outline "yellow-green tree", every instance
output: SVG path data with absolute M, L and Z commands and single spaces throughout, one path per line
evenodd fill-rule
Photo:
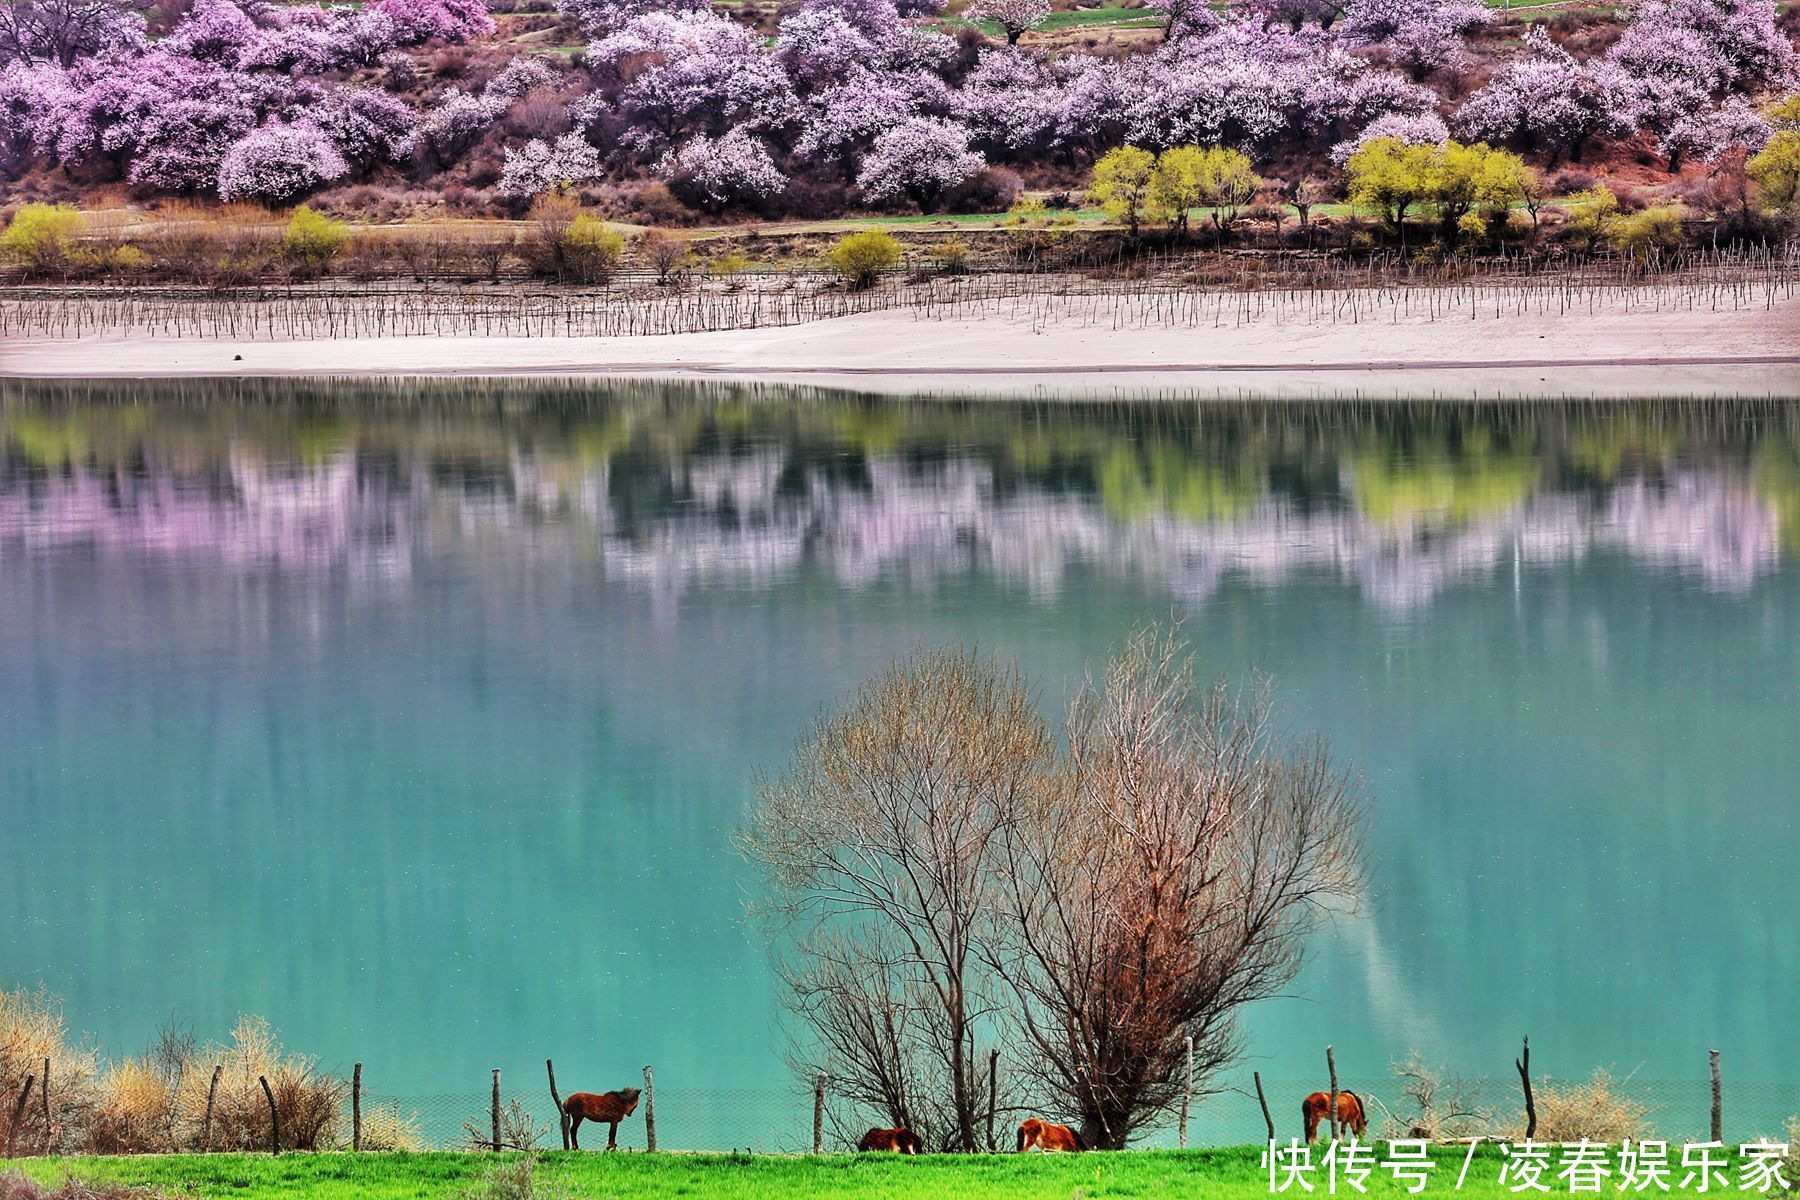
M 1131 146 L 1120 146 L 1108 152 L 1095 164 L 1088 192 L 1091 201 L 1101 206 L 1112 219 L 1125 223 L 1132 238 L 1137 237 L 1150 205 L 1151 187 L 1157 159 L 1147 150 Z
M 1263 187 L 1263 180 L 1255 173 L 1250 159 L 1237 150 L 1216 146 L 1183 146 L 1166 149 L 1156 159 L 1150 182 L 1149 207 L 1179 233 L 1187 233 L 1191 211 L 1197 208 L 1210 208 L 1215 226 L 1222 232 Z
M 1800 210 L 1800 131 L 1784 129 L 1774 134 L 1766 146 L 1747 161 L 1745 168 L 1749 177 L 1770 204 L 1781 211 L 1790 213 Z M 1800 110 L 1800 97 L 1796 97 L 1788 105 Z M 1796 122 L 1800 124 L 1800 113 L 1796 113 Z
M 1206 150 L 1198 146 L 1179 146 L 1165 150 L 1156 157 L 1149 185 L 1149 207 L 1178 234 L 1184 235 L 1188 230 L 1190 212 L 1205 203 Z
M 847 234 L 827 254 L 827 262 L 851 287 L 860 288 L 871 286 L 883 271 L 892 268 L 901 260 L 901 248 L 898 240 L 885 231 L 877 229 Z
M 1347 194 L 1352 203 L 1373 207 L 1380 212 L 1384 220 L 1404 238 L 1404 222 L 1409 211 L 1432 198 L 1435 162 L 1439 147 L 1432 145 L 1412 145 L 1393 137 L 1377 137 L 1365 142 L 1347 159 Z
M 35 272 L 52 272 L 68 263 L 76 241 L 85 230 L 85 220 L 77 209 L 69 205 L 36 202 L 23 205 L 0 236 L 0 247 Z

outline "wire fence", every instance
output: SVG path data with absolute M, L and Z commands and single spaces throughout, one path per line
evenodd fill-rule
M 647 1150 L 648 1119 L 653 1117 L 658 1151 L 806 1154 L 812 1149 L 815 1098 L 812 1089 L 797 1082 L 789 1088 L 726 1089 L 656 1085 L 652 1110 L 642 1106 L 617 1129 L 619 1150 Z M 364 1111 L 383 1106 L 415 1123 L 419 1140 L 429 1148 L 489 1149 L 492 1094 L 473 1091 L 411 1095 L 364 1095 Z M 1610 1092 L 1643 1107 L 1643 1133 L 1676 1142 L 1704 1141 L 1710 1133 L 1711 1091 L 1709 1080 L 1628 1077 L 1613 1078 Z M 1260 1145 L 1268 1136 L 1260 1104 L 1248 1076 L 1221 1081 L 1193 1100 L 1186 1138 L 1189 1146 Z M 1800 1083 L 1727 1082 L 1723 1090 L 1726 1141 L 1785 1139 L 1790 1121 L 1800 1113 Z M 1519 1078 L 1491 1076 L 1447 1081 L 1467 1115 L 1456 1127 L 1498 1139 L 1522 1138 L 1526 1126 Z M 1402 1082 L 1390 1075 L 1368 1081 L 1344 1075 L 1339 1086 L 1360 1096 L 1370 1119 L 1366 1138 L 1406 1138 L 1419 1116 L 1402 1094 Z M 538 1149 L 556 1149 L 561 1145 L 555 1110 L 545 1082 L 502 1089 L 510 1146 L 514 1105 L 532 1121 Z M 1304 1097 L 1329 1086 L 1323 1078 L 1262 1079 L 1278 1141 L 1302 1136 L 1300 1106 Z M 824 1150 L 849 1151 L 864 1128 L 889 1124 L 884 1113 L 850 1111 L 838 1105 L 827 1086 Z M 1177 1113 L 1170 1111 L 1132 1143 L 1140 1148 L 1173 1148 L 1181 1142 Z M 1547 1077 L 1533 1079 L 1540 1114 L 1556 1096 L 1585 1086 L 1588 1079 Z M 998 1149 L 1011 1149 L 1014 1129 L 1026 1110 L 1003 1096 L 996 1122 Z M 578 1134 L 581 1150 L 605 1149 L 607 1127 L 584 1124 Z

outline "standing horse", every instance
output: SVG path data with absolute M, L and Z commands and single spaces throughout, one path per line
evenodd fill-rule
M 1359 1137 L 1365 1133 L 1367 1122 L 1364 1107 L 1360 1099 L 1355 1093 L 1341 1089 L 1337 1095 L 1337 1119 L 1340 1125 L 1346 1127 L 1355 1135 Z M 1304 1099 L 1302 1107 L 1305 1141 L 1309 1143 L 1315 1139 L 1320 1125 L 1327 1122 L 1331 1102 L 1328 1092 L 1315 1092 Z
M 908 1127 L 892 1128 L 871 1128 L 857 1144 L 858 1152 L 879 1151 L 890 1151 L 908 1155 L 920 1154 L 921 1140 Z
M 1034 1117 L 1023 1121 L 1019 1126 L 1016 1151 L 1022 1153 L 1035 1148 L 1042 1152 L 1078 1152 L 1087 1149 L 1078 1132 L 1067 1126 L 1046 1122 Z
M 570 1095 L 564 1103 L 564 1111 L 570 1119 L 569 1128 L 571 1149 L 579 1149 L 576 1133 L 582 1120 L 609 1124 L 608 1150 L 616 1150 L 616 1133 L 620 1121 L 634 1113 L 639 1101 L 641 1089 L 627 1088 L 602 1094 L 578 1093 Z

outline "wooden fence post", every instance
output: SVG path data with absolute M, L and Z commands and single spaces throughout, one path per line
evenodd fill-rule
M 991 1048 L 989 1054 L 988 1103 L 986 1117 L 986 1137 L 987 1149 L 990 1154 L 997 1153 L 997 1144 L 995 1138 L 995 1121 L 997 1101 L 997 1065 L 1000 1051 L 996 1048 Z
M 644 1093 L 646 1116 L 646 1152 L 655 1152 L 657 1148 L 654 1107 L 654 1089 L 652 1067 L 647 1065 L 642 1069 L 645 1083 Z
M 352 1090 L 352 1152 L 359 1152 L 361 1148 L 362 1115 L 361 1110 L 361 1096 L 363 1063 L 357 1062 L 353 1067 Z
M 1521 1080 L 1527 1119 L 1526 1140 L 1530 1141 L 1535 1134 L 1537 1122 L 1533 1091 L 1530 1075 L 1529 1050 L 1529 1038 L 1525 1036 L 1522 1043 L 1522 1055 L 1515 1060 L 1515 1066 L 1520 1076 Z
M 210 1133 L 217 1089 L 223 1068 L 222 1064 L 217 1064 L 212 1075 L 208 1093 L 203 1125 L 201 1149 L 203 1153 L 211 1150 Z
M 568 1115 L 563 1109 L 554 1074 L 553 1060 L 547 1059 L 546 1064 L 549 1086 L 555 1108 L 558 1114 L 558 1122 L 561 1135 L 562 1147 L 565 1151 L 570 1148 L 569 1127 Z
M 490 1110 L 491 1126 L 492 1151 L 497 1153 L 502 1149 L 501 1134 L 501 1072 L 499 1068 L 493 1068 L 492 1073 L 491 1108 Z
M 44 1060 L 40 1086 L 40 1098 L 44 1129 L 43 1153 L 47 1156 L 53 1152 L 54 1147 L 50 1085 L 51 1059 L 47 1056 Z
M 1276 1137 L 1275 1126 L 1270 1111 L 1260 1076 L 1260 1071 L 1255 1071 L 1253 1077 L 1259 1102 L 1267 1129 L 1269 1143 L 1273 1143 Z
M 1328 1045 L 1326 1049 L 1330 1087 L 1329 1096 L 1329 1127 L 1331 1140 L 1335 1143 L 1340 1138 L 1340 1127 L 1338 1117 L 1338 1105 L 1339 1089 L 1333 1047 Z
M 269 1110 L 271 1125 L 271 1154 L 278 1156 L 280 1149 L 280 1135 L 278 1111 L 275 1099 L 270 1086 L 265 1076 L 259 1076 L 259 1081 L 266 1098 Z
M 1186 1068 L 1186 1079 L 1179 1117 L 1179 1148 L 1186 1149 L 1188 1144 L 1188 1125 L 1194 1078 L 1194 1040 L 1190 1035 L 1185 1038 Z
M 15 1139 L 19 1122 L 30 1096 L 35 1080 L 35 1075 L 28 1075 L 23 1084 L 13 1111 L 5 1147 L 5 1157 L 9 1159 L 13 1157 Z
M 817 1155 L 823 1154 L 824 1111 L 827 1075 L 821 1071 L 816 1077 L 814 1089 L 813 1131 L 812 1154 Z
M 1710 1129 L 1712 1142 L 1723 1142 L 1722 1104 L 1722 1086 L 1720 1053 L 1715 1049 L 1709 1051 L 1709 1060 L 1711 1080 L 1711 1116 Z

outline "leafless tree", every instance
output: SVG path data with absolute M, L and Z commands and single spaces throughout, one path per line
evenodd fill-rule
M 144 22 L 140 16 L 115 0 L 0 0 L 0 66 L 13 59 L 24 63 L 53 62 L 66 69 L 72 66 L 78 57 L 115 45 L 142 42 Z
M 784 975 L 792 1009 L 817 1035 L 797 1048 L 807 1070 L 829 1073 L 835 1090 L 859 1099 L 940 1149 L 979 1150 L 986 1104 L 986 1067 L 975 1040 L 997 1017 L 976 940 L 989 925 L 1001 824 L 1036 790 L 1053 754 L 1050 733 L 1017 669 L 977 659 L 959 649 L 924 652 L 876 676 L 841 712 L 825 716 L 797 749 L 786 775 L 766 782 L 740 847 L 769 877 L 771 900 L 763 910 L 775 929 L 795 938 L 796 951 Z
M 1359 784 L 1333 763 L 1322 738 L 1286 739 L 1274 729 L 1267 689 L 1243 699 L 1222 684 L 1196 694 L 1192 663 L 1171 631 L 1149 629 L 1134 637 L 1109 664 L 1102 684 L 1086 687 L 1071 706 L 1065 767 L 1001 826 L 998 887 L 1005 894 L 988 941 L 992 965 L 1014 992 L 1026 1045 L 1024 1070 L 1093 1146 L 1116 1148 L 1178 1098 L 1185 1036 L 1194 1037 L 1196 1072 L 1202 1080 L 1238 1055 L 1237 1016 L 1244 1005 L 1277 992 L 1298 970 L 1306 935 L 1333 906 L 1352 900 L 1360 887 Z
M 1389 1114 L 1383 1130 L 1389 1138 L 1454 1139 L 1491 1132 L 1495 1119 L 1494 1108 L 1479 1104 L 1479 1085 L 1460 1076 L 1451 1076 L 1426 1061 L 1415 1051 L 1405 1061 L 1394 1063 L 1392 1067 L 1400 1093 L 1400 1111 Z

